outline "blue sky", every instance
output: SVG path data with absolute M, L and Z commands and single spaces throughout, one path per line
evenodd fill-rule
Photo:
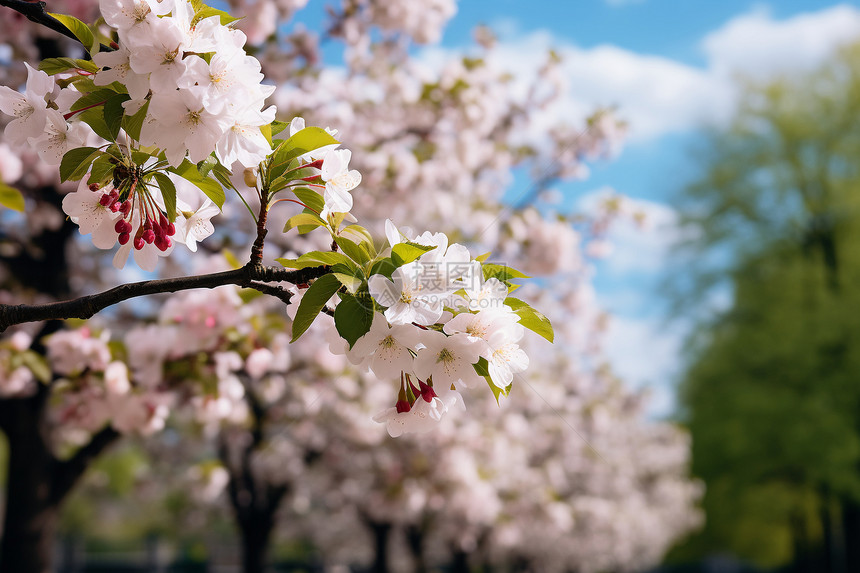
M 674 408 L 673 388 L 681 365 L 681 345 L 690 325 L 682 320 L 666 324 L 666 300 L 659 287 L 669 268 L 671 239 L 675 237 L 673 196 L 698 173 L 690 154 L 703 125 L 724 125 L 734 107 L 733 77 L 737 74 L 763 79 L 815 66 L 839 45 L 860 37 L 860 2 L 712 0 L 571 0 L 565 1 L 463 0 L 441 43 L 445 48 L 456 49 L 471 44 L 471 29 L 478 24 L 490 25 L 509 48 L 514 67 L 527 65 L 530 53 L 537 57 L 547 46 L 562 47 L 575 99 L 592 104 L 615 104 L 631 124 L 631 139 L 618 159 L 594 166 L 588 181 L 564 186 L 571 203 L 606 186 L 641 201 L 654 218 L 654 230 L 644 234 L 631 228 L 621 228 L 614 234 L 615 254 L 598 266 L 597 285 L 599 301 L 614 315 L 606 346 L 614 367 L 629 384 L 652 389 L 652 415 L 669 416 Z M 728 304 L 731 295 L 720 292 L 713 305 Z

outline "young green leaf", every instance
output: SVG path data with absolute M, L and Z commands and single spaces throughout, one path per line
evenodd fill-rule
M 90 147 L 74 148 L 63 155 L 60 166 L 60 171 L 61 181 L 74 180 L 80 180 L 89 169 L 91 163 L 103 153 L 97 149 Z
M 192 20 L 192 26 L 207 18 L 214 16 L 219 16 L 221 25 L 226 26 L 241 19 L 237 17 L 232 16 L 228 13 L 218 9 L 207 6 L 196 13 Z
M 80 69 L 92 73 L 96 72 L 99 68 L 92 61 L 77 59 L 66 57 L 60 57 L 56 58 L 46 58 L 39 63 L 38 69 L 49 75 L 53 75 L 73 69 Z
M 303 212 L 290 217 L 287 221 L 283 231 L 285 233 L 294 228 L 299 227 L 299 233 L 304 234 L 302 231 L 302 227 L 311 227 L 303 232 L 308 232 L 313 229 L 325 225 L 324 221 L 316 215 L 312 213 L 307 213 Z
M 324 199 L 319 193 L 309 188 L 303 187 L 292 189 L 292 191 L 297 198 L 297 199 L 309 208 L 319 213 L 324 209 Z
M 292 342 L 296 340 L 308 329 L 327 302 L 337 291 L 341 286 L 340 281 L 330 273 L 319 278 L 310 286 L 302 297 L 294 320 L 292 329 L 293 333 Z
M 506 282 L 513 278 L 530 278 L 530 277 L 517 270 L 502 264 L 484 264 L 482 265 L 484 280 L 494 277 L 503 282 Z
M 116 94 L 111 96 L 105 101 L 103 114 L 105 123 L 111 135 L 110 141 L 116 141 L 117 136 L 118 137 L 124 115 L 123 103 L 131 99 L 128 94 Z
M 290 162 L 294 159 L 325 146 L 340 144 L 337 140 L 320 127 L 308 127 L 299 131 L 289 138 L 281 143 L 272 155 L 269 164 L 269 176 L 271 181 L 282 175 L 287 171 Z
M 89 27 L 83 22 L 72 16 L 58 13 L 47 13 L 61 22 L 65 27 L 69 29 L 80 42 L 88 52 L 92 54 L 97 52 L 98 45 L 95 41 L 95 37 Z
M 396 244 L 392 247 L 391 254 L 391 259 L 396 268 L 414 261 L 426 252 L 430 251 L 436 248 L 435 246 L 426 246 L 411 242 L 404 242 Z
M 371 258 L 367 249 L 363 248 L 352 241 L 344 237 L 336 237 L 335 242 L 348 257 L 357 263 L 362 265 L 370 262 Z
M 133 116 L 124 115 L 122 121 L 122 125 L 126 132 L 132 139 L 139 140 L 142 126 L 148 111 L 149 102 L 148 100 Z
M 350 294 L 355 294 L 362 284 L 362 279 L 347 273 L 333 272 L 332 274 L 337 278 Z
M 365 304 L 357 297 L 347 294 L 341 294 L 341 300 L 335 309 L 334 318 L 336 327 L 339 334 L 349 343 L 349 347 L 352 348 L 356 341 L 369 331 L 373 321 L 374 313 L 373 306 Z
M 196 186 L 204 192 L 219 208 L 223 208 L 226 197 L 224 190 L 218 182 L 210 178 L 202 176 L 198 170 L 196 165 L 185 159 L 179 167 L 170 170 Z
M 280 133 L 286 129 L 290 124 L 289 122 L 285 122 L 277 120 L 273 120 L 270 126 L 271 131 L 271 135 L 274 136 Z
M 94 160 L 91 167 L 90 176 L 88 179 L 88 184 L 98 183 L 100 184 L 105 183 L 112 179 L 112 174 L 115 167 L 115 164 L 111 162 L 111 155 L 104 153 Z
M 390 279 L 394 270 L 397 268 L 389 257 L 386 257 L 374 262 L 368 275 L 379 274 L 384 276 Z
M 498 404 L 500 400 L 500 396 L 507 396 L 512 388 L 512 384 L 503 389 L 498 387 L 492 380 L 488 370 L 488 362 L 485 357 L 480 357 L 478 363 L 473 365 L 475 371 L 486 380 Z
M 507 297 L 503 303 L 510 307 L 520 317 L 519 324 L 529 329 L 543 337 L 550 342 L 554 342 L 554 332 L 550 320 L 544 315 L 530 306 L 529 304 L 519 299 L 512 297 Z
M 92 108 L 88 109 L 78 114 L 78 118 L 92 128 L 94 132 L 104 139 L 110 141 L 115 141 L 116 137 L 112 133 L 110 128 L 105 121 L 104 110 L 102 106 Z
M 320 266 L 330 266 L 338 263 L 342 263 L 346 265 L 351 269 L 356 269 L 355 265 L 348 257 L 341 253 L 329 251 L 312 251 L 302 255 L 297 259 L 292 259 L 280 258 L 275 260 L 287 268 L 299 269 Z
M 0 205 L 13 210 L 21 212 L 25 211 L 25 201 L 23 196 L 19 190 L 4 184 L 0 182 Z
M 177 192 L 174 184 L 166 174 L 162 172 L 156 172 L 153 176 L 157 182 L 162 194 L 166 212 L 169 222 L 174 223 L 177 213 Z

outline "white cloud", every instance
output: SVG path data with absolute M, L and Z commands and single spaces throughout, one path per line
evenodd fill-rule
M 760 8 L 732 20 L 719 29 L 705 37 L 701 44 L 712 71 L 718 75 L 725 76 L 737 73 L 755 77 L 771 77 L 775 75 L 814 67 L 833 53 L 835 47 L 860 39 L 860 10 L 845 4 L 814 12 L 801 14 L 785 20 L 775 21 L 767 8 Z
M 548 50 L 553 47 L 563 56 L 562 73 L 570 88 L 570 97 L 548 115 L 544 123 L 558 121 L 559 116 L 576 122 L 598 106 L 617 105 L 622 116 L 631 123 L 631 142 L 648 141 L 665 134 L 690 130 L 706 122 L 722 123 L 730 117 L 736 98 L 734 76 L 741 74 L 763 80 L 783 73 L 810 69 L 832 54 L 837 47 L 860 38 L 860 10 L 847 5 L 838 6 L 777 21 L 766 9 L 758 9 L 736 17 L 706 36 L 699 46 L 706 59 L 705 67 L 695 67 L 668 58 L 638 53 L 611 45 L 603 45 L 584 49 L 543 31 L 503 38 L 498 47 L 496 65 L 516 73 L 536 69 L 535 62 L 542 62 Z
M 652 394 L 646 410 L 654 417 L 666 417 L 674 411 L 676 404 L 673 389 L 679 366 L 679 359 L 686 334 L 686 327 L 677 326 L 671 329 L 661 328 L 659 324 L 649 319 L 634 319 L 615 315 L 611 318 L 604 343 L 604 348 L 613 370 L 624 382 L 636 389 L 646 389 Z

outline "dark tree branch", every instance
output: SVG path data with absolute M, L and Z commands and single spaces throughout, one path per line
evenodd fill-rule
M 253 265 L 262 265 L 264 243 L 267 232 L 266 226 L 267 221 L 269 193 L 267 188 L 264 185 L 260 192 L 260 209 L 257 221 L 257 235 L 254 243 L 251 249 L 250 263 Z
M 98 457 L 105 449 L 119 438 L 120 434 L 110 426 L 107 426 L 92 436 L 90 442 L 81 448 L 68 460 L 57 461 L 53 472 L 51 488 L 51 499 L 56 503 L 60 503 L 81 477 L 94 459 Z
M 329 267 L 315 267 L 296 270 L 290 270 L 250 264 L 238 269 L 203 275 L 143 281 L 121 285 L 100 293 L 86 296 L 67 301 L 30 305 L 0 305 L 0 334 L 11 325 L 44 320 L 76 318 L 87 319 L 103 309 L 123 301 L 142 296 L 201 288 L 212 288 L 231 284 L 260 290 L 261 285 L 258 281 L 286 281 L 295 284 L 301 284 L 329 273 Z M 276 296 L 288 302 L 287 292 Z M 273 292 L 260 291 L 269 294 Z
M 0 6 L 7 7 L 21 14 L 31 21 L 44 26 L 77 42 L 79 42 L 78 38 L 61 22 L 49 14 L 45 9 L 46 4 L 44 1 L 8 0 L 0 0 Z M 100 47 L 101 51 L 111 51 L 114 49 L 102 44 Z

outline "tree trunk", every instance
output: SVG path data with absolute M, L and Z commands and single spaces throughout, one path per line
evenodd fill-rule
M 53 455 L 47 435 L 46 406 L 50 390 L 48 386 L 40 385 L 35 395 L 29 398 L 0 401 L 0 427 L 7 437 L 9 453 L 3 537 L 0 543 L 0 565 L 3 571 L 18 573 L 52 573 L 54 541 L 60 505 L 94 458 L 119 436 L 109 427 L 94 435 L 91 441 L 68 460 L 59 460 Z
M 392 527 L 390 523 L 368 522 L 373 534 L 374 540 L 375 558 L 373 566 L 371 570 L 374 573 L 389 573 L 388 549 L 390 534 Z
M 240 524 L 240 531 L 242 551 L 242 573 L 264 573 L 267 565 L 268 551 L 273 524 L 271 520 L 267 520 L 263 515 L 257 520 L 243 520 Z
M 843 501 L 842 515 L 845 553 L 845 570 L 851 572 L 860 571 L 860 505 L 853 501 Z
M 49 390 L 41 385 L 36 395 L 30 398 L 6 402 L 0 410 L 0 425 L 7 435 L 9 454 L 6 499 L 2 544 L 0 544 L 0 562 L 4 571 L 20 573 L 52 573 L 53 541 L 56 528 L 58 506 L 52 498 L 51 474 L 54 458 L 45 439 L 45 430 L 43 423 L 46 400 Z
M 468 556 L 466 552 L 456 547 L 452 552 L 452 560 L 451 569 L 452 573 L 469 573 L 470 571 Z
M 427 573 L 428 569 L 426 563 L 424 551 L 424 536 L 422 528 L 411 524 L 406 530 L 407 543 L 413 559 L 415 573 Z

